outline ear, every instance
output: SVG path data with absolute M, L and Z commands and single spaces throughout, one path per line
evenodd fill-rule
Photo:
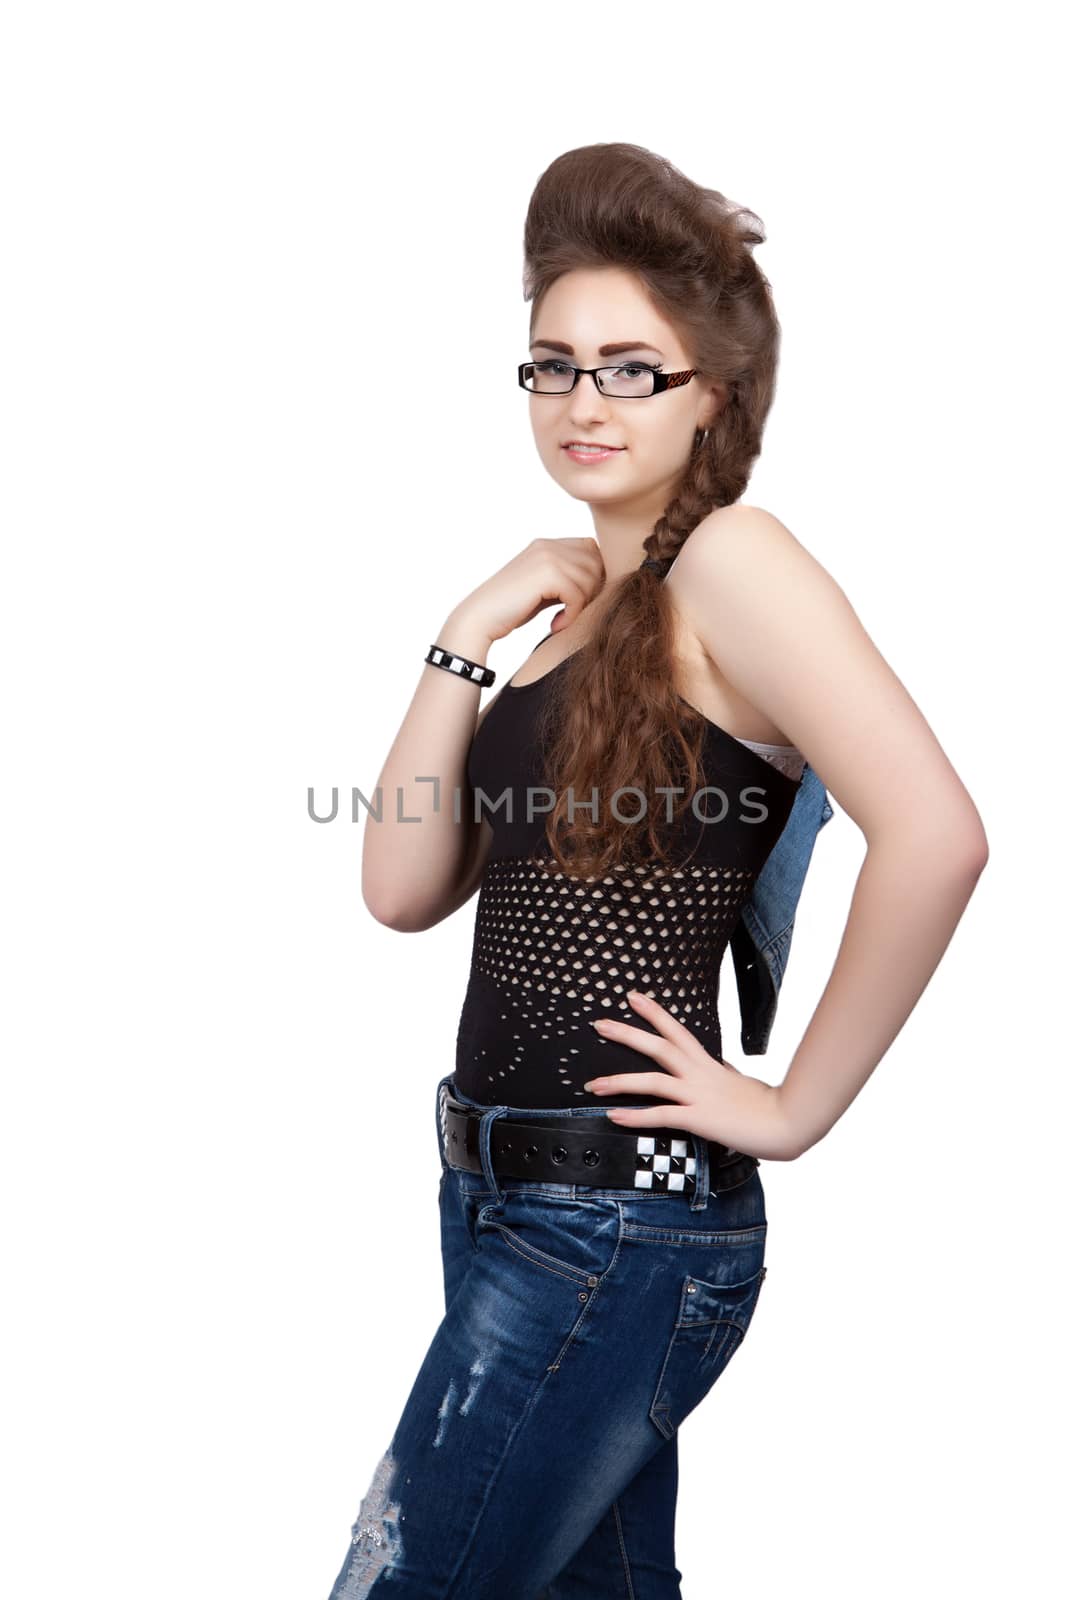
M 713 382 L 707 385 L 708 395 L 708 404 L 699 424 L 700 428 L 707 428 L 711 426 L 718 415 L 723 409 L 729 400 L 730 390 L 728 385 L 717 382 Z

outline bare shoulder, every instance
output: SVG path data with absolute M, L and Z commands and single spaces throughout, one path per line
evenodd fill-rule
M 710 513 L 690 534 L 665 580 L 687 630 L 715 662 L 716 670 L 738 696 L 800 748 L 828 788 L 869 837 L 903 826 L 935 828 L 948 839 L 973 834 L 974 808 L 918 706 L 873 641 L 840 585 L 778 517 L 761 507 L 736 504 Z M 900 773 L 907 772 L 910 816 L 900 810 Z
M 824 625 L 830 612 L 859 624 L 840 585 L 817 558 L 778 516 L 761 507 L 738 503 L 711 512 L 690 533 L 666 579 L 672 599 L 689 633 L 710 656 L 721 663 L 720 653 L 737 623 L 749 628 L 767 626 L 779 646 L 789 635 L 798 646 L 804 641 L 810 649 L 816 629 Z
M 682 626 L 683 653 L 704 658 L 713 675 L 722 674 L 726 691 L 743 698 L 746 693 L 737 681 L 730 683 L 730 640 L 739 627 L 756 647 L 764 622 L 767 626 L 766 643 L 781 642 L 782 630 L 790 631 L 798 643 L 809 637 L 817 618 L 835 605 L 848 607 L 845 596 L 828 571 L 780 519 L 765 508 L 737 503 L 714 510 L 693 528 L 665 579 L 665 587 Z
M 774 577 L 776 573 L 784 573 L 794 578 L 805 569 L 813 578 L 817 572 L 830 580 L 830 575 L 798 538 L 776 515 L 764 508 L 739 502 L 715 510 L 703 519 L 690 533 L 672 567 L 667 581 L 680 592 L 694 586 L 701 587 L 709 580 L 720 579 L 729 582 L 732 574 Z

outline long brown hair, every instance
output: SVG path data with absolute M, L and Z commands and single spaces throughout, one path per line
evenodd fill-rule
M 759 217 L 686 177 L 667 160 L 636 144 L 614 142 L 583 146 L 559 156 L 537 179 L 525 220 L 523 294 L 531 302 L 531 332 L 542 297 L 556 280 L 571 269 L 609 267 L 629 269 L 678 332 L 696 369 L 727 387 L 728 397 L 704 440 L 697 434 L 683 482 L 644 542 L 647 555 L 670 562 L 703 517 L 741 497 L 761 448 L 763 427 L 774 396 L 780 332 L 768 282 L 750 250 L 766 237 Z M 639 568 L 619 582 L 589 640 L 548 683 L 545 709 L 547 784 L 558 796 L 545 833 L 556 867 L 576 876 L 601 878 L 614 867 L 645 859 L 674 862 L 662 832 L 669 802 L 662 789 L 681 784 L 685 798 L 674 797 L 675 817 L 704 781 L 701 748 L 705 722 L 673 690 L 673 616 L 654 568 Z M 599 820 L 586 806 L 598 792 Z M 574 821 L 567 819 L 568 792 L 573 799 Z

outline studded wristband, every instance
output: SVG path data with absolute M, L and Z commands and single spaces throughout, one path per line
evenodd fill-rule
M 425 658 L 426 662 L 474 682 L 483 687 L 490 687 L 495 682 L 495 673 L 489 667 L 469 660 L 453 653 L 436 644 L 430 648 Z

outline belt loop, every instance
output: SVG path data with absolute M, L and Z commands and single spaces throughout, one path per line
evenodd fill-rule
M 445 1129 L 446 1110 L 445 1105 L 446 1096 L 449 1092 L 451 1074 L 439 1081 L 436 1093 L 436 1128 L 439 1157 L 442 1169 L 447 1168 Z
M 490 1135 L 494 1121 L 509 1109 L 504 1105 L 491 1108 L 483 1112 L 479 1120 L 479 1155 L 482 1171 L 487 1180 L 496 1203 L 502 1204 L 503 1200 L 492 1167 L 490 1147 Z
M 696 1153 L 696 1180 L 690 1206 L 691 1211 L 700 1211 L 707 1208 L 709 1192 L 714 1195 L 710 1188 L 710 1158 L 708 1141 L 701 1136 L 691 1135 Z

